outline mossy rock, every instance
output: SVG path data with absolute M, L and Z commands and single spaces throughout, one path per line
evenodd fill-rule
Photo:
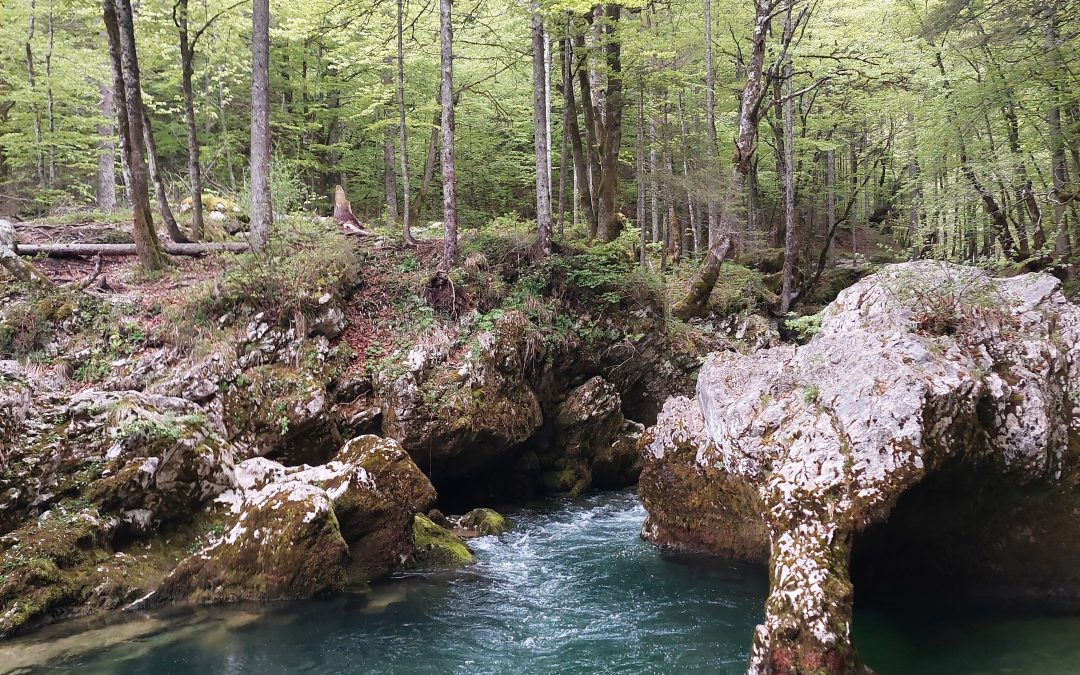
M 462 539 L 445 528 L 441 527 L 422 514 L 414 515 L 413 534 L 414 540 L 413 567 L 431 568 L 436 567 L 458 567 L 476 562 L 475 557 Z
M 591 483 L 591 473 L 587 467 L 573 466 L 574 467 L 558 468 L 543 472 L 541 476 L 541 482 L 544 488 L 548 493 L 561 494 L 569 494 L 575 497 L 580 495 Z
M 755 310 L 764 304 L 766 287 L 763 275 L 757 271 L 744 266 L 732 263 L 724 263 L 721 268 L 713 291 L 709 300 L 710 308 L 721 317 Z
M 461 516 L 457 521 L 458 527 L 473 532 L 480 536 L 495 536 L 510 530 L 510 525 L 502 515 L 490 508 L 477 508 Z
M 209 604 L 226 602 L 313 598 L 339 592 L 346 587 L 349 549 L 342 536 L 330 499 L 324 491 L 314 486 L 298 483 L 270 484 L 251 498 L 214 543 L 180 562 L 164 581 L 155 596 L 155 600 Z
M 782 248 L 765 248 L 746 252 L 738 258 L 738 263 L 746 267 L 760 272 L 764 274 L 770 274 L 781 272 L 783 268 L 785 256 L 785 250 Z

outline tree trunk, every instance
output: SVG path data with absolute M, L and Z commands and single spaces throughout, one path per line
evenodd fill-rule
M 606 7 L 606 24 L 603 29 L 606 36 L 605 52 L 607 84 L 603 104 L 602 132 L 599 140 L 600 148 L 601 172 L 598 194 L 597 235 L 602 241 L 609 242 L 617 238 L 622 228 L 618 210 L 618 158 L 621 145 L 621 122 L 623 106 L 621 62 L 621 44 L 616 35 L 616 28 L 621 12 L 621 5 L 609 3 Z
M 52 82 L 52 59 L 54 48 L 53 1 L 49 0 L 47 19 L 47 48 L 45 56 L 46 88 L 46 108 L 47 128 L 49 136 L 48 143 L 48 184 L 51 186 L 55 185 L 57 179 L 55 153 L 55 127 L 54 98 Z
M 715 79 L 712 48 L 712 33 L 711 0 L 705 0 L 704 4 L 705 42 L 705 109 L 707 145 L 708 176 L 713 176 L 718 174 L 717 139 L 715 117 Z M 719 236 L 719 221 L 716 201 L 710 193 L 708 203 L 708 244 L 711 248 Z
M 559 176 L 557 230 L 560 237 L 566 232 L 564 227 L 566 206 L 565 202 L 566 190 L 566 178 L 567 176 L 566 165 L 569 153 L 569 136 L 564 132 L 561 137 Z
M 786 314 L 791 307 L 795 249 L 795 195 L 794 172 L 794 113 L 793 90 L 793 68 L 790 55 L 782 68 L 782 76 L 786 92 L 782 107 L 783 127 L 783 152 L 784 158 L 781 177 L 784 207 L 785 239 L 785 248 L 780 306 L 780 314 Z M 793 32 L 791 4 L 789 4 L 785 19 L 785 33 Z
M 639 230 L 639 262 L 643 268 L 646 263 L 646 246 L 647 240 L 645 224 L 646 203 L 645 172 L 644 166 L 645 160 L 644 101 L 644 83 L 643 78 L 639 78 L 638 101 L 636 127 L 636 160 L 635 165 L 636 195 L 636 220 Z
M 411 205 L 410 223 L 415 223 L 419 222 L 422 208 L 427 198 L 433 178 L 436 159 L 439 149 L 441 106 L 440 110 L 435 113 L 433 117 L 421 183 L 416 198 Z M 440 95 L 438 99 L 442 100 Z
M 388 125 L 385 129 L 383 136 L 383 165 L 385 202 L 387 210 L 387 220 L 391 223 L 396 223 L 399 217 L 397 199 L 396 163 L 394 145 L 394 128 Z
M 731 174 L 724 196 L 723 209 L 719 222 L 719 235 L 711 245 L 704 261 L 686 296 L 671 309 L 676 317 L 685 320 L 707 310 L 708 299 L 718 278 L 722 261 L 732 250 L 732 236 L 738 226 L 739 218 L 738 205 L 742 204 L 747 178 L 751 168 L 758 129 L 761 102 L 765 85 L 764 74 L 764 62 L 771 15 L 774 8 L 773 0 L 756 0 L 755 11 L 756 17 L 751 38 L 750 60 L 747 65 L 746 84 L 741 94 Z
M 133 211 L 133 236 L 139 261 L 146 269 L 157 270 L 165 264 L 153 223 L 148 190 L 147 170 L 144 158 L 143 106 L 130 0 L 102 0 L 104 22 L 109 40 L 119 124 L 125 130 L 120 134 L 122 149 L 130 175 L 127 188 Z
M 680 129 L 680 150 L 682 165 L 682 175 L 686 188 L 685 192 L 688 218 L 688 223 L 683 236 L 683 251 L 688 254 L 696 248 L 696 234 L 699 228 L 694 197 L 690 188 L 690 170 L 689 157 L 690 153 L 687 143 L 689 136 L 683 106 L 683 93 L 681 90 L 676 100 Z
M 648 125 L 649 161 L 649 195 L 651 222 L 651 241 L 655 243 L 661 241 L 661 217 L 659 200 L 658 163 L 656 145 L 656 120 L 650 117 Z
M 411 232 L 411 227 L 414 220 L 410 203 L 411 197 L 411 189 L 409 173 L 408 146 L 408 134 L 404 94 L 403 20 L 404 9 L 403 4 L 404 0 L 397 0 L 396 9 L 396 93 L 398 113 L 398 124 L 401 173 L 403 189 L 403 238 L 407 246 L 415 246 L 416 242 Z M 432 148 L 429 154 L 434 153 Z
M 587 233 L 589 240 L 597 235 L 599 206 L 598 201 L 598 188 L 602 170 L 600 162 L 597 137 L 598 123 L 595 119 L 598 115 L 593 103 L 592 88 L 587 67 L 584 35 L 579 33 L 574 36 L 574 46 L 582 51 L 578 64 L 578 75 L 585 135 L 584 151 L 587 162 L 587 189 L 582 189 L 582 201 L 586 202 L 585 211 L 587 222 Z
M 1056 84 L 1051 83 L 1047 116 L 1051 155 L 1052 198 L 1055 233 L 1055 252 L 1061 260 L 1068 260 L 1071 255 L 1071 245 L 1066 216 L 1066 185 L 1067 179 L 1066 148 L 1062 128 L 1060 92 Z M 1052 9 L 1047 23 L 1045 39 L 1045 48 L 1054 64 L 1060 66 L 1056 10 Z M 1062 72 L 1059 67 L 1055 72 Z
M 183 243 L 190 241 L 181 231 L 168 202 L 166 187 L 160 172 L 155 140 L 153 136 L 151 123 L 148 112 L 143 108 L 143 131 L 149 169 L 150 178 L 154 187 L 155 199 L 167 231 L 170 237 L 174 242 Z
M 444 254 L 440 263 L 440 270 L 447 273 L 458 260 L 457 210 L 455 189 L 456 183 L 454 156 L 454 136 L 455 132 L 453 79 L 452 72 L 453 49 L 452 44 L 452 0 L 439 0 L 440 18 L 441 120 L 441 131 L 442 141 L 441 154 L 443 193 Z
M 836 263 L 835 248 L 833 237 L 836 221 L 836 169 L 835 152 L 831 149 L 825 153 L 826 169 L 826 239 L 824 244 L 827 255 L 827 263 L 830 268 L 834 268 Z
M 546 43 L 543 27 L 543 22 L 538 2 L 534 0 L 532 10 L 533 86 L 533 104 L 534 126 L 536 205 L 537 229 L 537 251 L 541 256 L 551 255 L 552 224 L 550 167 L 551 157 L 548 131 L 547 88 L 547 73 L 545 53 Z
M 237 188 L 236 174 L 231 149 L 231 137 L 227 121 L 227 113 L 225 105 L 223 69 L 219 72 L 217 94 L 218 92 L 218 106 L 220 125 L 220 137 L 224 152 L 231 190 L 235 192 Z
M 270 132 L 269 71 L 269 25 L 270 21 L 269 0 L 253 0 L 251 125 L 250 130 L 250 155 L 251 217 L 250 239 L 253 249 L 261 249 L 268 241 L 273 219 L 270 185 Z
M 564 134 L 570 138 L 574 168 L 575 199 L 573 201 L 575 215 L 579 201 L 583 206 L 587 223 L 595 223 L 589 176 L 590 171 L 579 125 L 574 92 L 573 67 L 573 47 L 570 37 L 565 37 L 563 43 L 564 62 L 563 69 L 564 116 Z M 571 26 L 568 18 L 567 29 L 568 36 Z M 577 224 L 576 214 L 574 224 Z
M 22 260 L 19 256 L 22 252 L 16 243 L 14 226 L 8 220 L 0 219 L 0 266 L 13 277 L 25 283 L 35 284 L 47 289 L 53 288 L 52 282 L 29 262 Z
M 204 235 L 204 225 L 202 205 L 202 195 L 203 191 L 200 158 L 200 152 L 194 107 L 194 100 L 192 79 L 193 75 L 194 44 L 189 39 L 189 21 L 188 0 L 176 0 L 175 17 L 179 32 L 184 118 L 187 140 L 190 197 L 192 201 L 192 219 L 191 228 L 192 238 L 198 242 Z
M 97 200 L 99 209 L 105 212 L 110 212 L 116 209 L 116 190 L 114 128 L 112 122 L 114 115 L 113 91 L 111 84 L 102 82 L 99 86 L 101 97 L 101 114 L 105 122 L 99 126 Z
M 25 256 L 45 255 L 59 257 L 86 256 L 124 256 L 137 255 L 137 244 L 88 244 L 74 243 L 72 244 L 57 244 L 23 245 L 18 248 L 18 254 Z M 240 242 L 205 242 L 201 243 L 167 243 L 162 246 L 163 251 L 170 255 L 189 256 L 198 256 L 215 252 L 243 252 L 249 250 L 248 244 Z
M 28 81 L 31 97 L 30 105 L 32 114 L 32 121 L 36 159 L 35 165 L 38 187 L 44 187 L 45 183 L 44 153 L 43 154 L 41 121 L 35 96 L 36 84 L 36 76 L 32 45 L 36 22 L 36 9 L 35 0 L 30 0 L 30 9 L 27 36 L 25 44 L 25 53 Z

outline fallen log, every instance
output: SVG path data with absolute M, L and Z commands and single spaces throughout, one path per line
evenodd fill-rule
M 71 244 L 24 244 L 18 246 L 18 254 L 26 256 L 44 255 L 60 257 L 69 256 L 127 256 L 136 254 L 135 244 L 99 244 L 73 243 Z M 162 250 L 169 255 L 190 256 L 198 256 L 215 252 L 243 252 L 249 250 L 249 244 L 242 242 L 171 243 L 162 242 Z
M 0 219 L 0 266 L 15 278 L 25 282 L 32 283 L 48 288 L 53 288 L 52 282 L 29 263 L 20 259 L 19 256 L 22 252 L 16 244 L 14 227 L 9 221 Z

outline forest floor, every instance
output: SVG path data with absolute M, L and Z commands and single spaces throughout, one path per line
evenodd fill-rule
M 533 225 L 511 217 L 495 218 L 487 228 L 462 234 L 462 262 L 453 275 L 456 317 L 434 309 L 425 294 L 442 252 L 440 231 L 418 227 L 419 246 L 405 247 L 398 233 L 381 228 L 376 236 L 347 237 L 331 221 L 307 216 L 280 217 L 276 238 L 263 254 L 212 253 L 196 257 L 172 256 L 165 271 L 147 273 L 133 256 L 104 256 L 86 292 L 109 307 L 101 319 L 68 321 L 64 329 L 87 333 L 85 343 L 106 339 L 130 323 L 140 335 L 171 334 L 166 341 L 210 339 L 217 320 L 232 307 L 273 312 L 291 309 L 326 282 L 326 267 L 348 268 L 350 283 L 344 308 L 346 327 L 340 338 L 355 354 L 350 370 L 379 370 L 421 341 L 440 340 L 456 344 L 458 353 L 466 347 L 456 338 L 473 324 L 488 324 L 509 308 L 540 316 L 553 331 L 566 330 L 558 315 L 566 309 L 565 300 L 580 301 L 595 314 L 611 316 L 654 301 L 668 307 L 685 289 L 698 265 L 685 263 L 660 274 L 658 254 L 650 252 L 648 269 L 637 268 L 636 236 L 629 232 L 612 244 L 590 245 L 573 235 L 558 239 L 552 262 L 538 266 L 528 259 Z M 711 302 L 715 319 L 767 313 L 776 300 L 782 251 L 767 249 L 740 264 L 726 263 Z M 78 243 L 121 243 L 130 241 L 130 213 L 70 212 L 15 224 L 19 244 Z M 855 256 L 849 231 L 838 236 L 838 270 L 830 270 L 822 280 L 823 291 L 806 304 L 812 313 L 876 264 L 900 257 L 893 238 L 870 229 L 859 232 Z M 62 354 L 42 352 L 50 335 L 66 317 L 8 311 L 0 313 L 8 326 L 0 331 L 0 358 L 28 358 L 48 368 L 52 362 L 66 360 Z M 98 261 L 89 257 L 37 257 L 33 264 L 60 287 L 75 287 L 94 274 Z M 703 323 L 683 324 L 669 317 L 669 326 L 694 343 Z M 9 304 L 32 298 L 16 284 L 0 292 Z M 575 298 L 562 298 L 568 285 L 551 282 L 557 278 L 569 281 Z M 703 331 L 713 333 L 716 321 L 708 321 Z M 460 316 L 472 315 L 463 325 Z

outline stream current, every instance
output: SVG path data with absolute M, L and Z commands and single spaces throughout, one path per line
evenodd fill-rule
M 163 612 L 134 616 L 120 623 L 70 622 L 0 646 L 0 673 L 25 672 L 154 674 L 279 673 L 744 673 L 753 628 L 760 618 L 768 581 L 763 568 L 723 560 L 666 556 L 637 536 L 646 513 L 631 490 L 575 498 L 560 498 L 506 510 L 516 529 L 504 535 L 471 540 L 480 562 L 460 571 L 404 575 L 330 600 Z M 988 617 L 977 613 L 879 613 L 861 609 L 856 612 L 856 642 L 866 662 L 883 675 L 906 673 L 1080 673 L 1080 617 Z

